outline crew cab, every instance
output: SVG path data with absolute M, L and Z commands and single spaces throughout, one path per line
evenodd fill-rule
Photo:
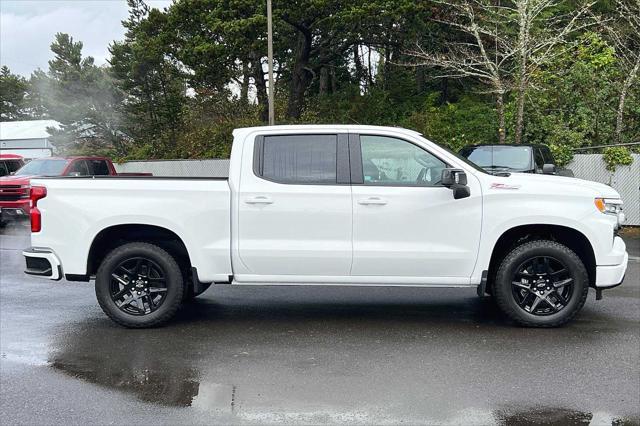
M 599 299 L 602 290 L 621 284 L 628 262 L 625 244 L 616 232 L 625 218 L 619 193 L 606 185 L 572 178 L 529 174 L 493 175 L 410 130 L 387 127 L 339 125 L 253 127 L 235 130 L 228 178 L 102 177 L 66 177 L 33 179 L 31 197 L 31 248 L 25 250 L 26 273 L 55 280 L 86 281 L 94 279 L 98 302 L 109 318 L 126 327 L 151 327 L 169 321 L 184 300 L 196 296 L 212 285 L 262 285 L 399 286 L 477 288 L 479 295 L 491 294 L 508 317 L 525 326 L 553 327 L 566 323 L 578 313 L 585 302 L 589 286 L 595 288 Z
M 541 144 L 534 144 L 532 145 L 520 144 L 515 145 L 503 144 L 494 145 L 488 144 L 467 146 L 461 149 L 459 153 L 462 157 L 466 158 L 484 169 L 491 174 L 502 174 L 514 172 L 549 174 L 554 174 L 574 177 L 573 170 L 558 166 L 549 147 Z
M 29 210 L 29 191 L 31 179 L 35 177 L 68 176 L 113 176 L 118 175 L 112 162 L 108 157 L 85 156 L 83 157 L 49 157 L 32 160 L 16 170 L 12 170 L 10 174 L 0 178 L 0 222 L 13 218 L 27 217 Z M 140 175 L 148 175 L 143 173 Z

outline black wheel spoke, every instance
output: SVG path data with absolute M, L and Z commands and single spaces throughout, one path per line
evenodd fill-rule
M 115 300 L 119 300 L 123 296 L 129 292 L 131 290 L 127 287 L 125 287 L 111 297 Z
M 553 283 L 553 286 L 556 288 L 562 287 L 566 285 L 571 284 L 573 281 L 572 277 L 567 279 L 561 280 Z
M 128 284 L 126 280 L 119 276 L 114 273 L 111 274 L 112 278 L 116 279 L 120 284 L 126 287 Z
M 539 304 L 544 300 L 541 297 L 537 296 L 536 297 L 536 298 L 531 305 L 529 309 L 530 313 L 534 313 Z
M 566 306 L 567 302 L 567 301 L 561 293 L 556 289 L 552 294 L 553 297 L 560 303 L 564 306 Z
M 516 277 L 531 279 L 535 277 L 535 274 L 527 272 L 526 271 L 523 271 L 516 273 Z
M 149 294 L 146 296 L 148 301 L 149 309 L 154 310 L 155 308 L 154 296 L 151 294 Z
M 140 258 L 136 261 L 134 272 L 135 270 L 135 274 L 140 275 L 141 273 L 141 267 L 144 259 Z
M 116 267 L 116 271 L 121 270 L 122 272 L 123 270 L 126 275 L 132 276 L 136 273 L 132 270 L 128 269 L 121 265 L 117 268 Z
M 529 296 L 533 293 L 527 292 L 523 297 L 521 301 L 517 303 L 524 308 L 526 305 L 526 303 L 529 298 Z
M 563 268 L 563 269 L 556 271 L 550 273 L 550 276 L 554 278 L 558 276 L 569 272 L 568 271 L 566 268 Z

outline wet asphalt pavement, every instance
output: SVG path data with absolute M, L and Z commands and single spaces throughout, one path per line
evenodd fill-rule
M 29 245 L 27 228 L 11 225 L 0 237 L 0 424 L 203 424 L 222 423 L 503 424 L 640 424 L 640 238 L 626 238 L 631 261 L 624 286 L 605 292 L 604 300 L 596 302 L 593 290 L 579 318 L 562 329 L 522 329 L 508 322 L 488 300 L 477 298 L 472 289 L 234 287 L 217 285 L 183 308 L 176 319 L 163 329 L 129 330 L 116 326 L 100 311 L 91 284 L 47 281 L 24 276 L 21 249 Z

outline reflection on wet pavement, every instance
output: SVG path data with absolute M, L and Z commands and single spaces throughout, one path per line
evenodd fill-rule
M 121 391 L 135 394 L 142 401 L 157 403 L 169 406 L 190 406 L 199 391 L 199 383 L 195 378 L 195 370 L 186 368 L 160 368 L 146 364 L 142 364 L 137 368 L 127 363 L 119 365 L 117 360 L 107 359 L 84 358 L 80 357 L 75 358 L 69 357 L 59 360 L 55 359 L 51 360 L 51 366 L 55 369 L 80 379 L 96 384 L 109 387 Z

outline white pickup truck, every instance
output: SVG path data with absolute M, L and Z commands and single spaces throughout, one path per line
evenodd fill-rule
M 477 287 L 479 295 L 490 294 L 508 316 L 521 325 L 547 327 L 562 325 L 579 313 L 592 286 L 601 297 L 601 290 L 622 284 L 628 261 L 625 244 L 616 233 L 624 219 L 620 195 L 607 185 L 566 177 L 526 174 L 492 175 L 412 131 L 398 128 L 342 125 L 327 125 L 242 128 L 235 130 L 228 178 L 97 177 L 65 177 L 33 179 L 31 195 L 32 247 L 24 251 L 27 273 L 56 280 L 87 281 L 94 279 L 98 302 L 109 318 L 126 327 L 151 327 L 169 321 L 184 300 L 197 295 L 213 284 L 282 286 L 287 285 Z

